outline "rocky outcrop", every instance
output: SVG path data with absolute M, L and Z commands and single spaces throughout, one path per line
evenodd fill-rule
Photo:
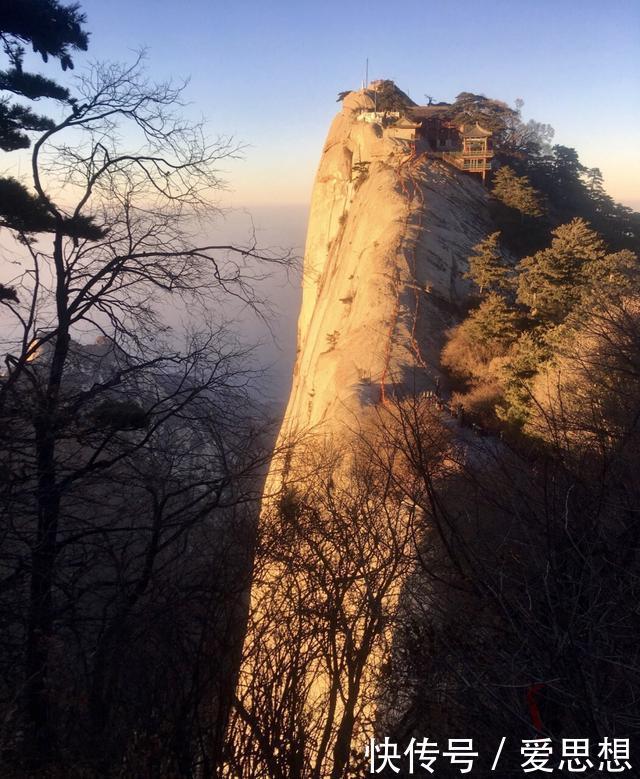
M 376 117 L 370 91 L 350 92 L 331 127 L 322 154 L 312 196 L 304 262 L 302 305 L 298 325 L 298 344 L 293 384 L 281 434 L 320 426 L 329 434 L 338 433 L 346 418 L 398 388 L 430 389 L 439 376 L 438 358 L 445 330 L 452 324 L 452 309 L 469 290 L 463 277 L 471 247 L 489 232 L 486 190 L 476 177 L 463 174 L 442 162 L 415 152 L 409 142 L 390 135 L 384 116 Z

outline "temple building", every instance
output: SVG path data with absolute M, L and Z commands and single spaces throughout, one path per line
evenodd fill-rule
M 427 153 L 440 157 L 460 170 L 481 175 L 484 182 L 487 171 L 491 171 L 491 162 L 494 155 L 492 133 L 477 123 L 464 125 L 457 125 L 450 120 L 451 105 L 417 106 L 407 110 L 407 115 L 410 120 L 421 125 L 416 136 L 425 142 Z
M 491 170 L 491 161 L 494 154 L 493 150 L 492 133 L 476 123 L 475 125 L 465 125 L 460 128 L 461 149 L 452 151 L 444 151 L 442 156 L 443 160 L 454 165 L 459 169 L 467 172 L 480 173 L 484 182 L 487 171 Z
M 372 82 L 370 90 L 348 93 L 343 99 L 343 106 L 352 111 L 357 122 L 370 126 L 380 141 L 402 144 L 414 154 L 421 154 L 440 159 L 464 172 L 479 174 L 485 182 L 487 172 L 491 170 L 494 153 L 492 132 L 477 122 L 462 125 L 451 117 L 455 108 L 449 103 L 410 106 L 386 105 L 378 96 L 379 86 L 388 82 Z M 357 158 L 359 162 L 366 162 L 379 155 L 373 148 L 372 135 L 365 151 L 359 147 Z M 388 148 L 378 143 L 380 154 L 388 152 Z

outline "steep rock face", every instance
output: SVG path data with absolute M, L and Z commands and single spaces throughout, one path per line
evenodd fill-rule
M 362 91 L 349 94 L 330 128 L 314 186 L 305 251 L 302 306 L 298 326 L 298 348 L 292 389 L 281 434 L 321 426 L 328 434 L 338 432 L 346 419 L 365 406 L 382 400 L 394 388 L 429 389 L 438 376 L 438 357 L 445 329 L 452 324 L 452 308 L 469 290 L 463 277 L 471 247 L 489 232 L 486 191 L 476 177 L 463 175 L 444 163 L 413 153 L 408 143 L 388 135 L 382 123 L 362 120 L 362 111 L 372 109 L 370 93 Z
M 471 248 L 490 231 L 486 191 L 478 180 L 416 151 L 388 129 L 369 91 L 350 93 L 332 125 L 323 152 L 313 192 L 304 263 L 303 298 L 298 327 L 298 350 L 290 398 L 265 490 L 247 632 L 237 688 L 237 715 L 233 729 L 237 753 L 244 756 L 258 733 L 260 747 L 251 753 L 244 776 L 344 778 L 354 749 L 363 755 L 365 739 L 372 736 L 378 674 L 391 644 L 390 627 L 411 558 L 411 508 L 391 489 L 386 476 L 366 467 L 367 452 L 350 433 L 376 418 L 368 412 L 395 394 L 433 389 L 439 377 L 439 356 L 446 329 L 455 322 L 457 306 L 469 291 L 463 275 Z M 372 445 L 383 450 L 386 440 L 374 438 Z

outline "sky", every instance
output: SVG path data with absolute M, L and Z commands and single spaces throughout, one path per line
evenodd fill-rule
M 640 2 L 636 0 L 483 0 L 404 0 L 400 3 L 326 0 L 322 2 L 175 0 L 80 0 L 91 36 L 88 58 L 129 60 L 134 50 L 147 46 L 149 71 L 154 78 L 191 77 L 187 92 L 194 115 L 208 117 L 212 132 L 232 136 L 245 145 L 244 158 L 226 168 L 234 205 L 307 203 L 324 138 L 337 106 L 337 92 L 361 86 L 368 57 L 370 78 L 391 78 L 419 104 L 427 93 L 437 100 L 452 100 L 461 91 L 478 92 L 513 104 L 518 97 L 524 100 L 523 116 L 553 125 L 556 142 L 577 148 L 584 165 L 601 167 L 610 195 L 640 210 Z M 81 67 L 86 55 L 78 55 L 75 62 Z

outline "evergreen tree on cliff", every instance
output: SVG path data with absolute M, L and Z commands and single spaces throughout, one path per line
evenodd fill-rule
M 585 218 L 597 232 L 601 234 L 612 249 L 628 249 L 637 253 L 640 249 L 640 214 L 617 202 L 604 191 L 602 174 L 598 168 L 588 168 L 582 164 L 575 149 L 557 144 L 548 155 L 526 159 L 523 164 L 513 160 L 513 166 L 520 172 L 526 173 L 533 187 L 543 193 L 548 205 L 548 217 L 551 224 L 558 225 L 577 217 Z
M 469 258 L 469 271 L 464 277 L 471 279 L 478 288 L 481 294 L 491 291 L 496 292 L 506 290 L 510 286 L 508 277 L 509 269 L 505 263 L 500 248 L 500 231 L 495 231 L 473 247 L 473 253 Z
M 580 301 L 585 293 L 592 285 L 593 280 L 607 274 L 608 267 L 613 274 L 621 254 L 608 255 L 603 239 L 582 219 L 577 218 L 553 231 L 553 239 L 550 247 L 524 259 L 519 266 L 518 300 L 529 308 L 534 316 L 547 323 L 558 323 L 564 320 L 569 313 Z
M 503 166 L 494 174 L 492 194 L 508 207 L 517 210 L 523 219 L 525 216 L 534 217 L 539 217 L 543 215 L 540 193 L 535 190 L 526 176 L 518 176 L 510 166 Z

